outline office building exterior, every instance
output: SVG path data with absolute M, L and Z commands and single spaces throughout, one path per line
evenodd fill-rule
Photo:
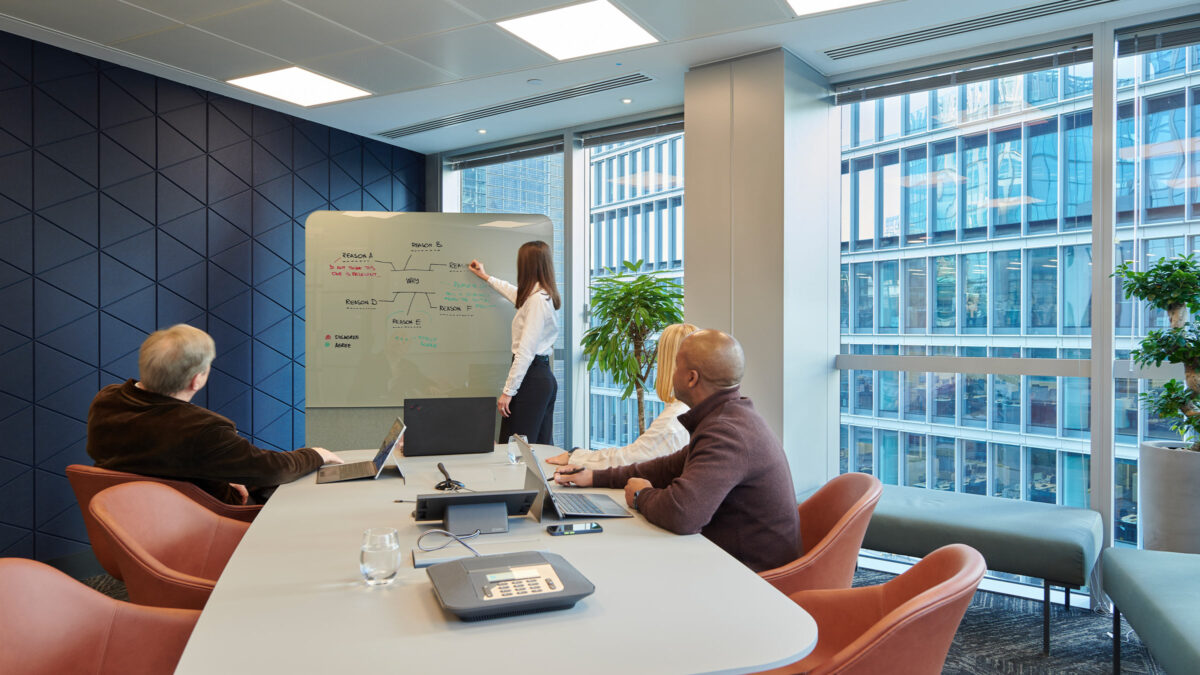
M 1092 358 L 1092 64 L 1088 62 L 842 106 L 840 330 L 843 354 L 1086 360 Z M 841 370 L 839 470 L 871 472 L 887 483 L 1088 507 L 1092 394 L 1087 377 L 853 370 Z M 1198 251 L 1200 231 L 1200 48 L 1194 45 L 1120 57 L 1117 65 L 1115 262 L 1152 260 Z M 1115 541 L 1137 545 L 1137 442 L 1178 437 L 1167 424 L 1140 411 L 1137 397 L 1162 382 L 1117 376 L 1113 381 Z M 1114 359 L 1124 360 L 1148 330 L 1166 325 L 1165 313 L 1124 299 L 1118 284 L 1114 309 Z
M 674 133 L 592 148 L 588 155 L 589 175 L 589 269 L 593 278 L 624 271 L 622 263 L 642 260 L 639 274 L 659 274 L 683 281 L 683 133 Z M 594 368 L 589 374 L 590 390 L 590 445 L 594 448 L 624 446 L 639 436 L 636 396 L 624 399 L 610 377 Z M 663 404 L 656 396 L 652 380 L 646 391 L 645 419 L 647 426 L 662 410 Z

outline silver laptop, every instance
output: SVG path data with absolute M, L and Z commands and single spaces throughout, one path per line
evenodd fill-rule
M 547 478 L 542 466 L 534 455 L 531 448 L 522 436 L 513 434 L 512 438 L 516 440 L 527 467 L 527 488 L 536 487 L 543 492 L 536 499 L 532 510 L 539 522 L 546 506 L 560 518 L 591 517 L 632 517 L 632 514 L 610 497 L 602 494 L 582 494 L 564 491 L 554 491 L 553 480 Z
M 380 447 L 379 451 L 372 460 L 322 467 L 318 472 L 316 483 L 326 483 L 369 478 L 378 478 L 403 436 L 405 428 L 403 421 L 397 416 Z

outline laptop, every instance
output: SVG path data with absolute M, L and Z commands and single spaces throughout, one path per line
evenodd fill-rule
M 513 434 L 512 438 L 516 440 L 527 467 L 527 480 L 526 487 L 536 487 L 543 492 L 535 502 L 532 510 L 539 522 L 547 504 L 559 519 L 581 517 L 632 517 L 632 514 L 610 497 L 602 494 L 585 494 L 553 490 L 554 481 L 546 477 L 545 471 L 534 455 L 531 448 L 522 436 Z
M 404 420 L 407 430 L 405 436 L 404 457 L 481 453 L 492 453 L 495 449 L 496 399 L 492 397 L 464 397 L 460 398 L 437 398 L 405 399 L 404 404 Z
M 326 483 L 379 477 L 393 451 L 398 445 L 405 432 L 405 424 L 400 418 L 396 418 L 388 432 L 378 452 L 372 460 L 335 465 L 325 466 L 318 470 L 316 483 Z

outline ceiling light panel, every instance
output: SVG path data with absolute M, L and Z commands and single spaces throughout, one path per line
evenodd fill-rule
M 350 86 L 297 67 L 292 67 L 257 75 L 229 80 L 230 84 L 305 107 L 369 96 L 369 92 Z
M 498 22 L 499 26 L 557 59 L 562 60 L 625 49 L 657 42 L 655 37 L 606 0 L 595 0 L 550 11 Z
M 817 14 L 851 8 L 859 6 L 884 2 L 889 2 L 893 0 L 786 0 L 797 16 L 804 16 Z

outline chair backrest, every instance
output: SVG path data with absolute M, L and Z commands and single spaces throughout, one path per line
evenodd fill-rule
M 871 516 L 882 493 L 882 485 L 876 477 L 862 473 L 846 473 L 838 476 L 828 482 L 798 506 L 803 553 L 795 562 L 776 569 L 763 572 L 762 576 L 782 592 L 789 594 L 812 589 L 847 588 L 851 585 L 860 548 Z
M 986 569 L 986 563 L 978 551 L 963 544 L 954 544 L 935 550 L 903 574 L 879 587 L 879 610 L 883 611 L 882 617 L 829 659 L 811 670 L 811 675 L 834 673 L 846 675 L 867 675 L 886 672 L 898 675 L 935 675 L 941 672 L 954 635 Z M 803 606 L 803 593 L 795 599 Z M 852 614 L 855 608 L 845 608 Z
M 74 464 L 68 466 L 65 471 L 76 497 L 95 556 L 105 570 L 115 578 L 122 579 L 121 574 L 106 534 L 99 526 L 90 512 L 89 505 L 92 497 L 106 488 L 128 482 L 141 481 L 157 482 L 171 487 L 212 511 L 223 516 L 249 522 L 257 515 L 262 506 L 238 506 L 223 503 L 194 484 L 185 481 L 143 476 L 136 474 L 82 465 Z
M 19 673 L 23 675 L 54 675 L 83 672 L 100 675 L 135 673 L 152 675 L 172 673 L 199 616 L 199 611 L 140 606 L 116 600 L 93 590 L 45 564 L 21 558 L 0 558 L 0 673 Z
M 151 482 L 131 482 L 107 488 L 94 496 L 90 504 L 91 513 L 114 545 L 112 549 L 132 600 L 140 604 L 201 609 L 217 579 L 249 525 L 244 522 L 216 515 L 170 487 Z

